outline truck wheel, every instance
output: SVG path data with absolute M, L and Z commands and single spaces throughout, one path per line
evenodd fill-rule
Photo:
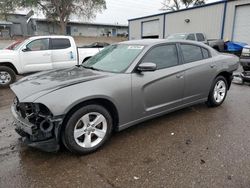
M 228 84 L 226 80 L 223 76 L 218 76 L 214 81 L 214 82 L 212 86 L 208 97 L 207 104 L 210 107 L 216 107 L 221 105 L 224 101 L 226 97 L 228 88 Z
M 109 112 L 103 107 L 99 105 L 93 105 L 88 105 L 81 108 L 74 113 L 72 115 L 67 122 L 64 130 L 62 133 L 62 139 L 65 146 L 72 152 L 78 154 L 87 154 L 93 152 L 99 148 L 107 141 L 110 136 L 112 131 L 113 123 L 112 118 Z
M 6 87 L 8 86 L 16 80 L 16 76 L 14 71 L 10 68 L 6 66 L 0 66 L 0 87 Z
M 246 71 L 250 71 L 250 67 L 247 67 L 243 66 L 243 70 Z

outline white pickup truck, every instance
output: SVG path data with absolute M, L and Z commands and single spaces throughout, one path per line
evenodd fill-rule
M 83 62 L 90 57 L 99 52 L 102 48 L 98 47 L 94 48 L 90 47 L 77 48 L 77 47 L 73 38 L 69 36 L 37 36 L 35 37 L 31 37 L 18 44 L 11 50 L 0 50 L 0 87 L 7 86 L 15 81 L 16 75 L 48 70 L 53 69 L 68 68 Z

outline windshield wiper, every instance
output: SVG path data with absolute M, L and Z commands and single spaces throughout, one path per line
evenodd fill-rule
M 87 67 L 89 66 L 83 66 L 85 69 L 89 69 L 98 71 L 102 71 L 99 69 L 92 67 L 94 66 Z

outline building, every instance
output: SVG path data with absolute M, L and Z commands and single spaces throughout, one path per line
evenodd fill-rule
M 250 0 L 223 0 L 221 1 L 212 3 L 180 10 L 172 12 L 166 12 L 158 14 L 132 19 L 129 20 L 129 39 L 131 40 L 135 39 L 150 38 L 164 38 L 169 35 L 174 33 L 193 32 L 202 32 L 206 34 L 208 39 L 222 39 L 243 42 L 250 44 Z
M 9 14 L 6 16 L 6 20 L 0 20 L 0 37 L 27 36 L 39 35 L 60 34 L 60 28 L 58 24 L 54 22 L 51 22 L 45 19 L 31 18 L 32 14 L 28 13 L 29 14 Z M 128 36 L 128 25 L 110 24 L 94 23 L 80 22 L 76 22 L 70 21 L 67 26 L 66 31 L 66 35 L 77 36 L 90 36 L 94 37 L 101 36 Z
M 0 20 L 0 37 L 21 36 L 28 36 L 27 20 L 28 22 L 30 15 L 31 14 L 9 14 L 7 15 L 6 16 L 6 20 Z
M 94 37 L 103 36 L 115 36 L 113 37 L 120 36 L 127 36 L 128 32 L 128 25 L 108 24 L 96 23 L 76 22 L 70 21 L 67 25 L 66 29 L 66 33 L 67 35 L 76 36 L 90 36 Z M 31 20 L 28 25 L 29 25 L 29 34 L 32 35 L 40 35 L 59 34 L 60 32 L 60 28 L 58 24 L 54 22 L 49 22 L 48 20 L 44 19 L 31 19 Z

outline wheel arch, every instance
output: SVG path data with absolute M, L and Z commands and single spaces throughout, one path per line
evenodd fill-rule
M 228 91 L 230 88 L 233 76 L 233 73 L 231 72 L 224 71 L 222 72 L 221 72 L 215 77 L 222 76 L 226 79 L 228 86 Z
M 18 72 L 15 66 L 10 62 L 2 62 L 1 61 L 0 66 L 5 66 L 10 68 L 16 73 L 14 74 L 18 74 Z
M 114 103 L 111 101 L 107 99 L 103 98 L 95 98 L 93 99 L 89 99 L 78 103 L 73 106 L 66 112 L 62 125 L 61 129 L 63 130 L 67 122 L 72 114 L 82 107 L 88 105 L 94 104 L 99 105 L 107 109 L 109 112 L 113 120 L 114 125 L 114 129 L 118 127 L 119 121 L 119 116 L 118 111 Z

